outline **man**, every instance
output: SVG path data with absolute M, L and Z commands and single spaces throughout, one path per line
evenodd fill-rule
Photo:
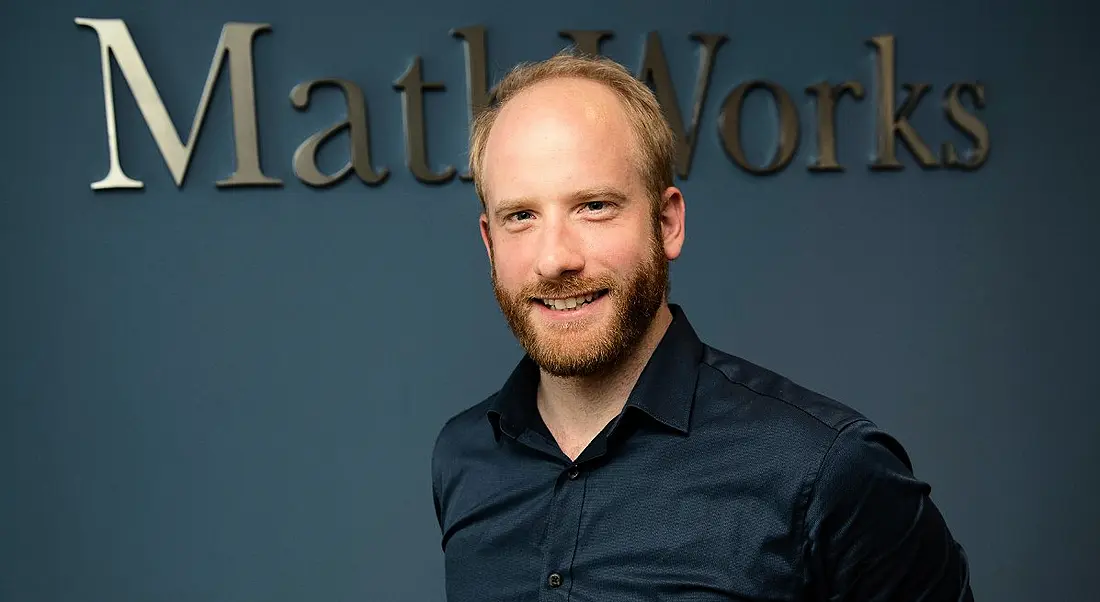
M 494 105 L 478 116 L 472 128 L 470 166 L 483 207 L 479 226 L 491 264 L 494 289 L 504 316 L 527 353 L 497 393 L 448 420 L 435 443 L 431 465 L 435 505 L 442 534 L 448 602 L 708 600 L 972 601 L 966 557 L 928 496 L 930 487 L 914 477 L 902 446 L 858 413 L 765 369 L 701 343 L 681 307 L 668 303 L 668 269 L 684 243 L 685 200 L 672 181 L 674 138 L 652 92 L 613 61 L 565 54 L 517 68 L 497 86 Z

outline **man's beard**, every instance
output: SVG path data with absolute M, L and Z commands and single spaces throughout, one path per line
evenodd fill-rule
M 669 286 L 669 266 L 659 239 L 654 236 L 647 259 L 622 283 L 609 276 L 582 278 L 572 274 L 552 281 L 545 280 L 525 286 L 515 294 L 503 290 L 497 280 L 495 266 L 492 274 L 494 293 L 510 328 L 530 357 L 547 373 L 560 377 L 577 377 L 594 375 L 614 365 L 636 348 L 665 300 Z M 546 298 L 566 298 L 596 291 L 606 291 L 601 303 L 610 303 L 611 323 L 599 330 L 585 319 L 576 324 L 537 325 L 533 314 L 536 309 L 531 299 Z

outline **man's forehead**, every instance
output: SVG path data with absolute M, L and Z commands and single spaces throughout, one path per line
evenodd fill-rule
M 579 180 L 575 185 L 577 190 L 592 187 L 591 178 L 598 176 L 612 180 L 601 182 L 599 186 L 621 186 L 621 172 L 632 164 L 633 132 L 620 107 L 618 99 L 605 87 L 594 82 L 546 82 L 518 95 L 503 106 L 486 141 L 482 165 L 484 185 L 487 193 L 492 189 L 503 188 L 488 196 L 522 196 L 525 183 L 553 181 L 560 184 L 572 177 Z
M 488 155 L 505 152 L 520 146 L 553 141 L 564 142 L 573 139 L 600 139 L 605 143 L 621 143 L 630 138 L 631 132 L 622 103 L 607 87 L 596 82 L 576 79 L 556 79 L 537 84 L 521 92 L 502 106 L 487 137 L 485 150 Z
M 536 83 L 521 91 L 511 98 L 501 107 L 498 119 L 507 117 L 511 114 L 533 110 L 544 111 L 549 107 L 562 108 L 596 120 L 614 117 L 616 113 L 621 113 L 624 108 L 617 95 L 605 84 L 585 78 L 577 77 L 558 77 Z

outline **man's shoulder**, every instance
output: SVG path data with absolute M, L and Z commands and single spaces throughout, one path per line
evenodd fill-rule
M 865 415 L 847 404 L 793 380 L 784 374 L 711 346 L 705 346 L 700 368 L 700 384 L 711 392 L 710 396 L 722 400 L 735 400 L 738 406 L 737 411 L 741 419 L 753 421 L 757 426 L 782 428 L 786 432 L 799 426 L 822 437 L 830 439 L 852 424 L 869 421 Z
M 488 411 L 492 408 L 499 391 L 495 391 L 476 404 L 464 408 L 448 418 L 440 428 L 435 441 L 435 454 L 445 453 L 451 454 L 469 446 L 476 441 L 494 441 L 492 424 L 488 418 Z
M 911 475 L 912 465 L 908 454 L 900 442 L 860 411 L 838 400 L 800 384 L 780 373 L 706 345 L 701 361 L 696 408 L 699 426 L 718 436 L 735 438 L 740 452 L 757 454 L 761 463 L 775 471 L 777 477 L 800 475 L 798 481 L 806 479 L 819 483 L 813 489 L 830 504 L 842 498 L 846 484 L 864 479 L 881 480 L 886 475 Z
M 739 426 L 738 433 L 751 432 L 756 441 L 769 442 L 768 453 L 794 461 L 824 462 L 829 457 L 843 457 L 853 469 L 864 460 L 875 459 L 868 466 L 880 463 L 879 455 L 884 453 L 903 470 L 911 469 L 910 459 L 904 447 L 892 436 L 859 410 L 834 398 L 803 385 L 780 373 L 710 346 L 705 346 L 700 368 L 700 390 L 705 393 L 696 399 L 703 414 L 701 420 L 715 420 L 721 428 L 733 421 Z
M 796 526 L 806 539 L 811 579 L 826 591 L 848 591 L 853 599 L 873 599 L 885 590 L 913 592 L 909 599 L 972 600 L 967 557 L 930 497 L 931 485 L 915 476 L 908 452 L 900 442 L 855 408 L 797 383 L 783 375 L 717 349 L 706 347 L 700 365 L 698 401 L 706 414 L 700 424 L 711 418 L 716 427 L 709 432 L 734 432 L 740 455 L 751 449 L 758 453 L 756 471 L 767 471 L 756 490 L 797 501 Z

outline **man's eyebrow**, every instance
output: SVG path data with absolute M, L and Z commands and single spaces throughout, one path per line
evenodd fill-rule
M 606 199 L 621 203 L 627 202 L 627 196 L 617 188 L 600 186 L 582 189 L 571 194 L 569 198 L 574 202 L 585 202 L 600 199 Z M 497 219 L 502 219 L 510 214 L 532 206 L 536 200 L 531 197 L 518 197 L 499 201 L 493 213 Z
M 578 191 L 571 196 L 575 201 L 588 201 L 596 199 L 610 199 L 622 203 L 627 200 L 626 194 L 614 187 L 593 187 Z

